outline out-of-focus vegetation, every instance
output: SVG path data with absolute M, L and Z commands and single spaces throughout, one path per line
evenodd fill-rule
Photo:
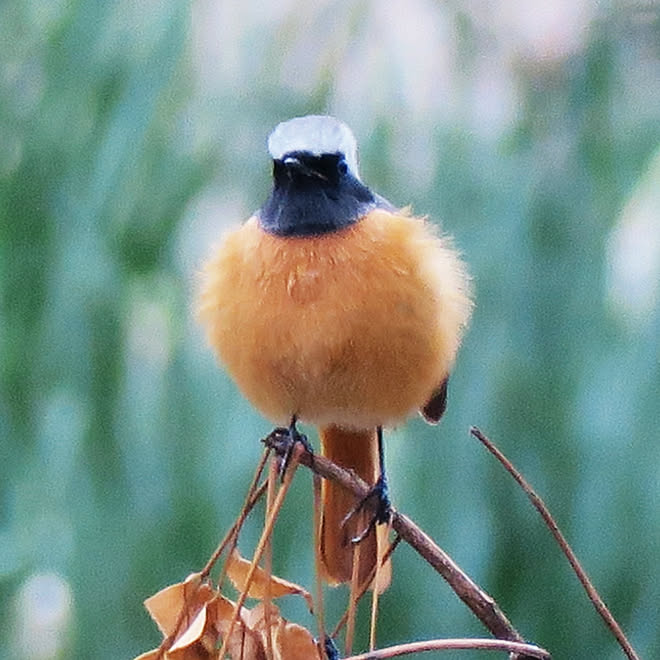
M 142 606 L 143 598 L 199 569 L 237 513 L 269 424 L 254 412 L 215 364 L 191 315 L 195 271 L 224 226 L 245 219 L 269 191 L 266 135 L 279 120 L 309 112 L 334 112 L 353 127 L 361 144 L 363 179 L 390 200 L 442 220 L 472 266 L 477 310 L 453 377 L 448 416 L 437 429 L 415 420 L 388 436 L 387 456 L 395 504 L 421 524 L 495 598 L 525 636 L 551 650 L 556 658 L 622 658 L 534 511 L 508 476 L 466 433 L 470 424 L 479 424 L 537 486 L 642 657 L 660 657 L 660 432 L 660 15 L 657 2 L 369 2 L 47 2 L 25 0 L 0 4 L 0 657 L 125 659 L 154 646 L 159 636 Z M 405 548 L 396 554 L 394 585 L 381 600 L 380 645 L 427 637 L 483 634 L 481 627 L 426 565 Z M 276 534 L 275 570 L 287 578 L 312 585 L 311 493 L 309 476 L 301 473 Z M 338 616 L 345 592 L 329 593 L 329 616 Z M 296 602 L 283 604 L 289 615 L 309 624 Z M 259 527 L 257 520 L 240 545 L 248 553 Z

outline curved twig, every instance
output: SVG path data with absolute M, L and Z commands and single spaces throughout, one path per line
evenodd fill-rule
M 350 657 L 344 660 L 384 660 L 410 654 L 441 650 L 490 650 L 521 654 L 525 657 L 545 660 L 552 658 L 546 650 L 534 645 L 498 639 L 483 639 L 467 638 L 465 639 L 447 639 L 413 642 L 389 647 Z
M 569 562 L 595 608 L 616 639 L 629 660 L 641 660 L 626 637 L 622 629 L 604 602 L 583 568 L 569 544 L 543 501 L 521 474 L 493 443 L 490 439 L 481 432 L 479 428 L 473 426 L 470 430 L 471 434 L 481 442 L 498 460 L 521 487 L 541 516 Z
M 392 509 L 392 526 L 399 536 L 421 555 L 447 582 L 457 595 L 493 635 L 499 639 L 524 644 L 524 639 L 511 623 L 492 597 L 483 590 L 420 528 L 406 516 Z M 337 483 L 354 494 L 358 500 L 364 499 L 369 489 L 368 485 L 352 471 L 341 468 L 324 457 L 312 454 L 305 450 L 300 453 L 300 463 L 321 476 Z M 283 455 L 288 447 L 288 437 L 276 430 L 263 440 L 266 445 Z M 511 660 L 527 660 L 536 656 L 514 655 Z M 366 500 L 366 506 L 370 507 L 373 503 Z

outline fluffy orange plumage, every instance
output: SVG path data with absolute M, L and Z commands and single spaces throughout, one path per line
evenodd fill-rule
M 292 416 L 317 425 L 333 424 L 359 429 L 396 425 L 424 405 L 450 371 L 471 307 L 465 270 L 455 251 L 423 219 L 376 209 L 352 226 L 333 233 L 309 237 L 282 237 L 264 232 L 255 218 L 228 234 L 204 269 L 199 315 L 220 358 L 246 397 L 267 417 L 278 424 L 288 424 Z

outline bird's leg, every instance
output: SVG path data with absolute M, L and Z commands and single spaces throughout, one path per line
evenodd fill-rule
M 342 528 L 346 525 L 348 521 L 363 509 L 367 502 L 372 500 L 376 500 L 376 509 L 374 514 L 366 528 L 359 534 L 351 539 L 351 543 L 360 543 L 377 524 L 383 524 L 389 522 L 392 512 L 385 468 L 383 438 L 383 434 L 382 427 L 378 426 L 377 432 L 379 459 L 379 476 L 376 482 L 367 493 L 349 513 L 345 517 L 342 522 Z
M 340 660 L 339 652 L 334 641 L 330 636 L 326 636 L 324 640 L 324 647 L 325 653 L 327 660 Z
M 282 465 L 282 478 L 284 478 L 294 450 L 296 443 L 301 443 L 311 456 L 314 454 L 313 449 L 306 435 L 299 432 L 297 428 L 297 417 L 294 413 L 292 417 L 288 428 L 275 429 L 287 437 L 286 448 L 284 454 L 284 459 Z

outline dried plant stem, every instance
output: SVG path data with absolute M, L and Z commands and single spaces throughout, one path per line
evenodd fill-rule
M 378 586 L 375 587 L 372 592 L 370 631 L 370 637 L 369 648 L 373 651 L 376 646 L 376 636 L 378 609 L 380 591 Z M 374 584 L 379 585 L 381 571 L 386 562 L 384 558 L 390 548 L 385 549 L 385 543 L 379 539 L 377 545 L 377 559 L 374 574 Z M 383 541 L 390 538 L 392 529 L 390 520 L 387 524 L 387 529 Z M 364 591 L 358 594 L 359 599 Z
M 372 591 L 370 618 L 370 623 L 369 646 L 370 651 L 374 651 L 376 644 L 376 634 L 378 610 L 379 590 L 376 586 Z M 380 568 L 380 555 L 377 559 L 377 567 L 376 576 Z M 379 555 L 381 552 L 380 545 L 378 549 Z
M 229 543 L 235 544 L 238 533 L 248 515 L 256 503 L 263 495 L 268 485 L 267 481 L 257 488 L 257 484 L 260 478 L 267 459 L 271 452 L 266 448 L 257 467 L 243 506 L 238 518 L 225 535 L 209 559 L 199 575 L 201 581 L 206 580 L 214 566 Z M 187 609 L 183 608 L 178 619 L 173 633 L 164 639 L 158 650 L 158 660 L 171 647 L 180 634 L 181 627 L 187 615 Z M 223 581 L 224 571 L 219 580 L 220 584 Z
M 260 478 L 269 455 L 270 451 L 266 449 L 263 453 L 247 493 L 243 507 L 236 521 L 228 531 L 211 556 L 202 570 L 200 576 L 202 580 L 206 579 L 208 576 L 229 542 L 234 539 L 252 509 L 257 502 L 263 495 L 268 485 L 267 480 L 257 489 L 257 484 Z
M 376 567 L 374 567 L 367 578 L 363 582 L 357 595 L 357 601 L 359 601 L 366 592 L 374 580 L 376 573 Z M 400 542 L 401 541 L 401 537 L 397 535 L 394 540 L 389 546 L 382 559 L 380 562 L 381 567 L 387 562 Z M 335 638 L 344 625 L 346 625 L 349 613 L 347 609 L 336 625 L 330 637 Z
M 266 630 L 266 652 L 267 660 L 273 660 L 274 656 L 271 621 L 271 598 L 272 556 L 272 537 L 270 534 L 266 541 L 264 553 L 264 567 L 267 577 L 264 601 L 264 610 Z M 266 516 L 265 525 L 272 508 L 275 496 L 276 485 L 279 474 L 279 461 L 274 454 L 270 461 L 269 470 L 267 494 Z
M 321 516 L 321 478 L 318 474 L 313 473 L 313 519 L 314 531 L 313 535 L 314 543 L 315 570 L 316 612 L 318 635 L 320 642 L 322 658 L 327 659 L 325 647 L 326 634 L 325 623 L 325 615 L 323 589 L 321 574 L 321 525 L 322 521 Z
M 470 433 L 482 443 L 488 450 L 498 460 L 521 487 L 541 516 L 569 562 L 595 608 L 617 640 L 627 657 L 631 660 L 640 660 L 618 623 L 614 618 L 592 583 L 560 529 L 543 501 L 521 474 L 493 443 L 493 442 L 476 427 L 471 427 Z
M 360 543 L 353 545 L 353 561 L 349 597 L 348 615 L 346 628 L 345 641 L 345 654 L 349 656 L 352 652 L 356 618 L 356 612 L 359 595 L 359 570 L 361 547 Z M 361 526 L 364 522 L 364 514 L 361 513 L 359 517 L 359 523 Z
M 296 442 L 291 453 L 291 460 L 287 469 L 285 476 L 266 521 L 260 538 L 254 553 L 253 560 L 245 580 L 245 586 L 236 603 L 233 615 L 224 638 L 218 657 L 223 659 L 227 651 L 227 647 L 241 610 L 247 597 L 252 580 L 272 532 L 275 522 L 290 486 L 302 453 L 306 453 L 301 444 Z
M 395 512 L 392 521 L 393 527 L 398 534 L 410 545 L 447 581 L 457 595 L 497 638 L 520 642 L 524 642 L 523 638 L 515 629 L 501 610 L 493 598 L 478 586 L 456 563 L 447 553 L 443 550 L 420 528 L 403 514 Z
M 397 511 L 393 511 L 392 526 L 399 536 L 421 555 L 444 578 L 459 597 L 496 638 L 524 643 L 523 638 L 512 625 L 493 599 L 474 582 L 432 539 L 407 517 Z M 368 491 L 368 485 L 353 472 L 342 468 L 323 457 L 303 451 L 300 458 L 301 463 L 320 475 L 339 484 L 354 494 L 358 500 L 364 499 Z M 273 432 L 264 442 L 282 455 L 286 448 L 286 439 Z M 371 502 L 367 501 L 365 507 L 372 507 Z
M 494 639 L 471 639 L 447 639 L 415 642 L 389 647 L 344 659 L 347 660 L 381 660 L 416 653 L 420 653 L 428 651 L 457 650 L 483 650 L 502 651 L 521 655 L 525 657 L 546 660 L 551 658 L 550 654 L 543 649 L 534 645 L 506 640 Z

